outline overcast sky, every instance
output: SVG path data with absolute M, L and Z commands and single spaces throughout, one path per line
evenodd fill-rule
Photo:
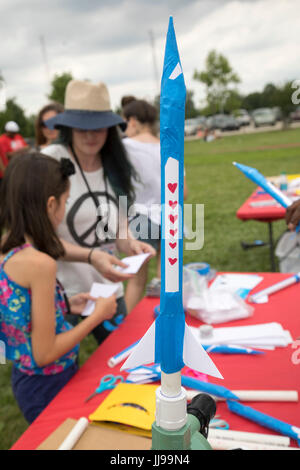
M 123 94 L 133 94 L 139 98 L 152 99 L 158 92 L 158 83 L 161 76 L 166 34 L 169 16 L 173 15 L 179 50 L 187 88 L 194 91 L 196 104 L 204 97 L 204 86 L 192 79 L 194 70 L 202 70 L 206 56 L 212 48 L 225 55 L 241 79 L 239 90 L 245 93 L 262 89 L 267 82 L 280 84 L 289 79 L 300 79 L 299 62 L 299 28 L 300 0 L 48 0 L 0 0 L 0 70 L 6 81 L 6 98 L 15 97 L 27 114 L 35 113 L 48 102 L 47 95 L 51 89 L 49 83 L 55 74 L 71 72 L 75 78 L 106 82 L 109 88 L 113 109 L 118 105 Z M 150 47 L 152 34 L 154 47 Z

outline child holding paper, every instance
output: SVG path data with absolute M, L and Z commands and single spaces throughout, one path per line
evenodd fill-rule
M 77 358 L 80 341 L 100 323 L 114 315 L 116 310 L 116 301 L 115 296 L 97 299 L 93 313 L 74 328 L 63 318 L 68 311 L 80 314 L 89 299 L 94 299 L 88 294 L 79 294 L 68 300 L 60 283 L 56 278 L 56 259 L 64 255 L 64 249 L 55 231 L 64 216 L 65 208 L 69 193 L 69 176 L 74 173 L 74 166 L 70 160 L 64 158 L 59 162 L 52 158 L 35 153 L 15 157 L 8 166 L 2 183 L 0 199 L 0 230 L 3 235 L 0 244 L 0 339 L 5 342 L 7 358 L 13 361 L 12 384 L 14 395 L 26 419 L 31 423 L 77 371 Z

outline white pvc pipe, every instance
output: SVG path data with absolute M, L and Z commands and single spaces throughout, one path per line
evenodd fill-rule
M 182 428 L 187 423 L 187 404 L 186 391 L 181 385 L 181 372 L 179 372 L 168 374 L 161 372 L 161 386 L 156 389 L 156 411 L 155 418 L 157 426 L 169 431 L 176 431 Z
M 233 393 L 238 396 L 241 401 L 254 401 L 277 402 L 298 402 L 298 391 L 294 390 L 232 390 Z M 187 400 L 190 401 L 200 392 L 196 390 L 187 390 Z M 221 401 L 224 399 L 217 397 L 213 397 L 216 401 Z
M 291 447 L 262 444 L 255 443 L 251 442 L 241 441 L 226 439 L 210 439 L 208 436 L 208 441 L 213 449 L 214 450 L 231 450 L 235 449 L 254 450 L 285 450 L 283 451 L 290 450 L 300 450 L 300 449 Z
M 84 417 L 81 417 L 77 422 L 70 432 L 59 447 L 58 450 L 72 450 L 72 449 L 80 438 L 86 429 L 88 425 L 88 419 Z
M 161 374 L 161 393 L 167 397 L 173 398 L 181 394 L 181 372 L 171 373 L 172 374 L 167 374 L 162 371 Z
M 298 273 L 284 280 L 273 285 L 254 294 L 249 297 L 249 300 L 254 303 L 262 297 L 267 296 L 278 291 L 283 289 L 295 283 L 299 280 L 300 272 L 298 272 Z
M 290 439 L 289 437 L 258 433 L 229 430 L 210 428 L 209 431 L 209 439 L 226 439 L 239 441 L 243 441 L 261 444 L 274 445 L 289 447 L 290 443 Z

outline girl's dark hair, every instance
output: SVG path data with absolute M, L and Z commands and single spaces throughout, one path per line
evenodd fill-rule
M 58 114 L 64 111 L 64 107 L 60 103 L 54 102 L 50 103 L 42 108 L 39 112 L 36 118 L 35 123 L 35 142 L 37 147 L 38 147 L 45 144 L 46 140 L 44 136 L 42 131 L 43 125 L 43 115 L 47 112 L 51 111 L 55 111 Z
M 47 202 L 50 196 L 54 196 L 58 200 L 69 187 L 69 175 L 75 172 L 74 166 L 70 160 L 64 158 L 59 162 L 53 158 L 35 152 L 16 156 L 12 159 L 7 167 L 2 181 L 0 195 L 0 233 L 4 236 L 0 244 L 1 253 L 5 253 L 25 243 L 25 235 L 30 236 L 36 249 L 48 254 L 55 259 L 64 256 L 64 249 L 47 215 Z
M 117 197 L 122 196 L 127 196 L 129 207 L 131 206 L 135 198 L 135 194 L 132 182 L 132 179 L 138 180 L 138 177 L 136 172 L 129 160 L 125 148 L 121 140 L 117 126 L 109 127 L 106 141 L 101 150 L 101 159 L 104 171 L 104 176 L 107 177 L 115 192 Z M 66 146 L 72 145 L 72 129 L 67 127 L 61 127 L 58 142 Z
M 123 115 L 127 121 L 130 117 L 135 117 L 140 123 L 144 124 L 148 124 L 152 130 L 155 135 L 155 126 L 157 118 L 157 109 L 151 104 L 144 100 L 133 100 L 124 106 Z

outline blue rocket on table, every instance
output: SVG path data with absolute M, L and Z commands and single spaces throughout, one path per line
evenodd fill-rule
M 243 172 L 246 177 L 247 177 L 263 189 L 281 205 L 286 209 L 292 204 L 292 201 L 281 191 L 270 182 L 256 169 L 239 163 L 233 162 L 233 163 L 239 170 Z M 296 228 L 297 234 L 300 230 L 300 222 Z
M 256 169 L 239 163 L 233 162 L 233 163 L 239 170 L 243 172 L 246 177 L 247 177 L 255 183 L 262 188 L 281 205 L 286 209 L 292 202 L 284 193 L 277 188 L 270 182 Z
M 184 174 L 184 128 L 186 91 L 183 73 L 179 56 L 172 17 L 170 18 L 166 44 L 162 79 L 161 84 L 160 111 L 161 174 L 161 205 L 162 209 L 161 240 L 161 280 L 160 313 L 156 319 L 122 367 L 122 370 L 154 362 L 159 363 L 163 372 L 169 374 L 180 372 L 184 365 L 199 371 L 219 378 L 223 378 L 214 364 L 197 339 L 185 323 L 185 318 L 182 300 L 183 244 L 183 196 Z

